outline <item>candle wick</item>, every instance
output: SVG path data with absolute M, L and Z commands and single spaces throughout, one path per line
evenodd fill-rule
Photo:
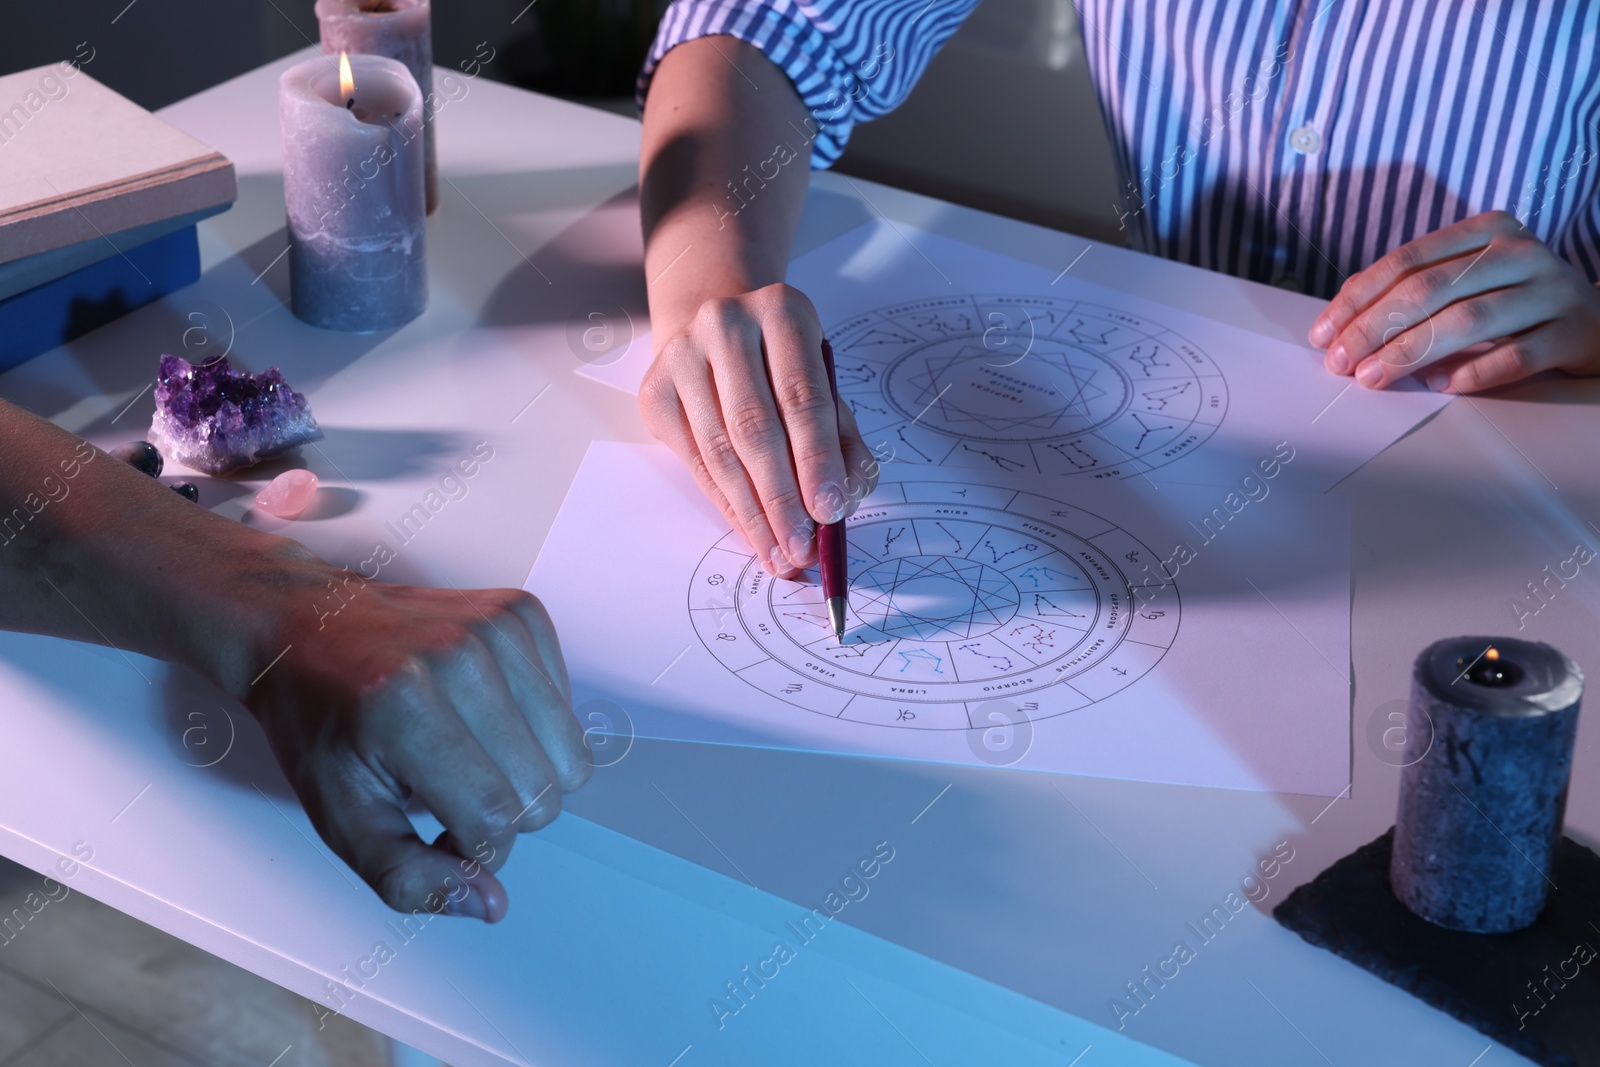
M 355 103 L 353 95 L 349 99 L 346 104 L 347 110 L 353 110 L 354 104 Z

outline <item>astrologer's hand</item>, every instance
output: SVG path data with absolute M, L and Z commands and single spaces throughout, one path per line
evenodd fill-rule
M 683 328 L 662 345 L 640 391 L 640 411 L 649 430 L 678 454 L 706 493 L 774 575 L 790 578 L 815 562 L 814 523 L 836 522 L 852 512 L 877 481 L 877 464 L 862 439 L 848 404 L 835 409 L 821 353 L 823 333 L 814 307 L 803 293 L 785 284 L 774 284 L 735 297 L 706 300 Z
M 592 760 L 572 711 L 570 685 L 552 623 L 538 600 L 523 591 L 434 589 L 367 581 L 300 550 L 275 582 L 281 605 L 254 642 L 263 673 L 240 695 L 265 730 L 279 762 L 321 836 L 393 909 L 441 911 L 497 922 L 508 908 L 506 892 L 493 873 L 503 865 L 518 833 L 539 829 L 559 815 L 562 794 L 579 788 L 592 774 Z M 431 845 L 418 838 L 403 808 L 414 792 L 447 829 Z
M 1381 389 L 1407 375 L 1418 374 L 1434 391 L 1469 393 L 1511 383 L 1543 370 L 1558 369 L 1584 376 L 1600 374 L 1600 292 L 1506 211 L 1487 211 L 1404 244 L 1348 279 L 1310 329 L 1310 343 L 1328 349 L 1324 364 L 1332 373 L 1352 375 L 1364 386 Z

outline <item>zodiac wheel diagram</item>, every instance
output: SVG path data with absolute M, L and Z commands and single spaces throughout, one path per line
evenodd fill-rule
M 1117 309 L 1062 298 L 978 295 L 929 299 L 876 310 L 830 329 L 840 396 L 851 405 L 866 441 L 880 457 L 917 464 L 1109 478 L 1128 478 L 1174 461 L 1197 449 L 1220 425 L 1227 409 L 1227 384 L 1215 363 L 1195 345 L 1162 326 Z
M 1177 637 L 1181 604 L 1175 584 L 1149 580 L 1147 566 L 1158 557 L 1129 533 L 1092 513 L 1038 495 L 983 485 L 941 481 L 884 484 L 847 523 L 851 602 L 843 641 L 834 635 L 814 572 L 800 581 L 777 580 L 763 570 L 737 533 L 729 533 L 707 552 L 691 580 L 688 609 L 697 633 L 709 651 L 729 670 L 756 689 L 815 713 L 852 721 L 903 728 L 965 730 L 992 725 L 979 709 L 1003 699 L 1030 721 L 1071 712 L 1112 695 L 1151 670 Z

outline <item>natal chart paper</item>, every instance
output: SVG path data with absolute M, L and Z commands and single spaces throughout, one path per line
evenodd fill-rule
M 910 467 L 882 485 L 847 523 L 851 590 L 847 632 L 839 642 L 827 622 L 814 571 L 795 582 L 771 578 L 664 447 L 597 442 L 589 450 L 528 581 L 557 623 L 584 726 L 640 736 L 1036 769 L 1177 783 L 1335 795 L 1348 785 L 1348 549 L 1344 498 L 1290 492 L 1279 485 L 1298 459 L 1286 451 L 1231 490 L 1174 485 L 1140 493 L 1137 480 L 1100 482 Z
M 879 218 L 814 249 L 791 264 L 789 280 L 813 300 L 834 350 L 838 384 L 880 466 L 881 485 L 849 522 L 851 622 L 842 642 L 828 628 L 814 574 L 799 583 L 772 580 L 666 455 L 597 445 L 584 464 L 529 583 L 559 623 L 576 681 L 601 722 L 620 717 L 647 736 L 1022 767 L 1162 781 L 1337 795 L 1349 783 L 1349 587 L 1344 503 L 1323 493 L 1450 401 L 1408 381 L 1377 395 L 1323 370 L 1320 353 L 1172 306 L 1194 269 L 1152 258 L 1137 292 L 1098 284 L 1095 253 L 1050 269 Z M 589 364 L 579 373 L 636 392 L 652 351 L 645 334 L 607 365 Z

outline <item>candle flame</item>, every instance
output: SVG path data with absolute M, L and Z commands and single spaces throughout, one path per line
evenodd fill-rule
M 1484 654 L 1486 659 L 1490 661 L 1495 661 L 1499 659 L 1500 655 L 1499 651 L 1491 645 Z
M 341 51 L 339 67 L 341 98 L 348 101 L 354 94 L 354 85 L 353 76 L 347 52 Z

